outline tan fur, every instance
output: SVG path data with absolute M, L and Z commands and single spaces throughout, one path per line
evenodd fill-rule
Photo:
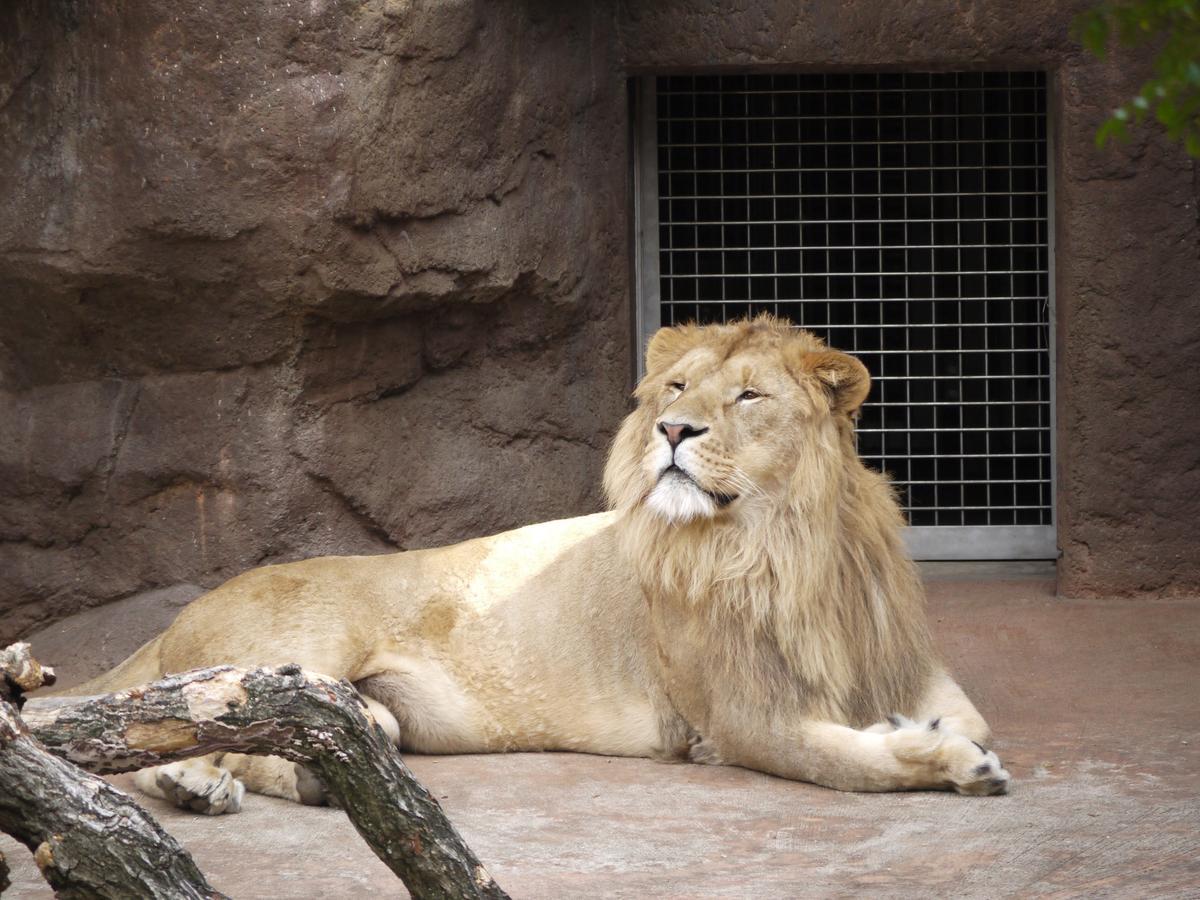
M 533 526 L 436 550 L 359 558 L 326 558 L 247 572 L 190 605 L 166 633 L 80 693 L 127 687 L 161 674 L 217 663 L 300 665 L 354 682 L 398 731 L 401 747 L 428 752 L 563 750 L 732 763 L 849 790 L 953 788 L 965 793 L 1000 793 L 1009 779 L 996 758 L 972 742 L 987 739 L 987 726 L 935 658 L 926 630 L 920 581 L 902 549 L 900 515 L 889 484 L 859 462 L 853 443 L 854 418 L 870 387 L 862 363 L 781 322 L 767 318 L 732 325 L 662 329 L 651 342 L 637 404 L 615 439 L 604 478 L 612 512 Z M 239 763 L 249 789 L 306 799 L 294 773 L 277 760 L 273 770 Z M 169 785 L 204 780 L 173 769 Z M 928 721 L 883 720 L 892 713 Z M 673 450 L 668 435 L 684 436 Z
M 787 684 L 770 665 L 779 664 L 806 686 L 801 703 L 807 713 L 864 726 L 894 711 L 912 709 L 935 664 L 922 614 L 923 587 L 901 544 L 901 517 L 889 484 L 860 462 L 854 449 L 852 416 L 866 396 L 870 381 L 861 363 L 771 319 L 748 324 L 692 330 L 697 347 L 681 344 L 673 331 L 674 353 L 651 348 L 653 367 L 638 389 L 639 409 L 624 422 L 609 462 L 605 487 L 613 504 L 630 510 L 622 539 L 649 598 L 668 605 L 688 597 L 697 633 L 711 659 L 739 666 L 737 681 L 756 685 L 747 702 L 765 701 Z M 710 423 L 709 448 L 692 472 L 704 488 L 743 495 L 735 512 L 679 527 L 639 504 L 653 485 L 653 473 L 645 471 L 643 448 L 659 417 Z M 772 396 L 758 403 L 758 421 L 746 427 L 730 415 L 730 402 L 748 380 L 772 384 Z M 669 381 L 699 382 L 712 370 L 717 382 L 690 387 L 676 399 L 661 386 Z M 767 491 L 742 490 L 743 480 L 758 486 L 773 475 L 779 482 Z

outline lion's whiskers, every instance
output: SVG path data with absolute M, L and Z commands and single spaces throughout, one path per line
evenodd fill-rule
M 715 479 L 723 493 L 733 494 L 744 497 L 761 498 L 766 496 L 764 491 L 747 475 L 742 468 L 731 462 L 724 462 L 722 465 L 723 473 Z

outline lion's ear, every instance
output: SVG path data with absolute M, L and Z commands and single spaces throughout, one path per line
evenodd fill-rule
M 850 355 L 837 351 L 821 351 L 805 354 L 802 365 L 803 369 L 813 375 L 824 385 L 830 396 L 833 411 L 853 415 L 867 398 L 870 387 L 870 375 L 864 364 Z
M 658 372 L 675 363 L 703 340 L 703 332 L 701 326 L 691 325 L 660 328 L 649 341 L 646 352 L 646 373 Z

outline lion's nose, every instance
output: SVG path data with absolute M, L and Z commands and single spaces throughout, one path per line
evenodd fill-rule
M 706 433 L 709 429 L 705 427 L 698 428 L 686 423 L 675 423 L 659 422 L 658 430 L 666 436 L 671 448 L 675 448 L 685 439 Z

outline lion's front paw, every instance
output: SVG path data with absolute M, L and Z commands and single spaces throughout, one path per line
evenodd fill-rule
M 1002 766 L 997 755 L 971 740 L 942 727 L 939 718 L 919 723 L 893 716 L 891 722 L 894 728 L 886 737 L 897 758 L 914 766 L 920 780 L 927 780 L 929 787 L 951 787 L 960 794 L 976 796 L 999 795 L 1007 792 L 1011 776 Z
M 178 807 L 208 815 L 216 815 L 239 812 L 244 795 L 244 785 L 228 771 L 212 765 L 185 761 L 164 766 L 155 772 L 155 783 L 166 799 Z
M 712 742 L 695 732 L 688 738 L 688 759 L 692 762 L 707 765 L 724 765 L 724 761 Z
M 958 758 L 956 764 L 950 768 L 952 785 L 957 792 L 964 795 L 981 796 L 999 795 L 1007 793 L 1010 781 L 1010 775 L 1002 766 L 998 757 L 995 753 L 968 739 L 955 735 L 954 739 L 958 745 L 952 751 Z M 964 740 L 970 749 L 960 745 Z

